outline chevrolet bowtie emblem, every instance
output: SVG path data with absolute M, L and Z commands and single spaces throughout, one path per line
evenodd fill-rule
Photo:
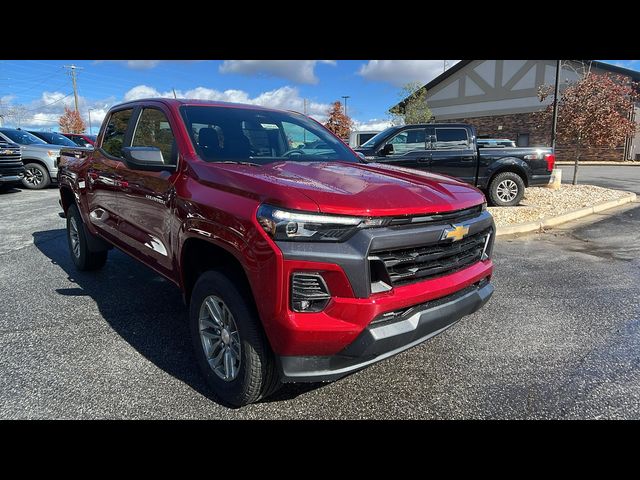
M 451 227 L 444 230 L 440 240 L 451 239 L 455 242 L 461 240 L 468 234 L 469 230 L 469 226 L 459 225 L 452 225 Z

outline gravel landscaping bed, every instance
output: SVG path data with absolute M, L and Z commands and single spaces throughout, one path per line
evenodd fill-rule
M 581 208 L 588 207 L 607 201 L 619 199 L 628 196 L 627 192 L 588 185 L 563 185 L 557 190 L 541 187 L 531 187 L 526 189 L 524 198 L 519 206 L 513 207 L 489 207 L 489 210 L 494 217 L 497 226 L 506 226 L 535 221 L 548 217 L 564 214 Z

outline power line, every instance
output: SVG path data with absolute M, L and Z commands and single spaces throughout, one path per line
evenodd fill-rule
M 34 111 L 39 110 L 43 108 L 57 103 L 61 101 L 66 98 L 70 97 L 74 93 L 72 92 L 52 102 L 43 105 L 37 106 L 39 107 L 25 108 L 22 110 L 26 111 Z

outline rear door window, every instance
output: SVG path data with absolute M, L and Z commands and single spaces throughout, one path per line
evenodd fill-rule
M 435 130 L 436 140 L 433 147 L 438 150 L 463 149 L 469 147 L 469 140 L 467 134 L 467 130 L 463 128 L 445 128 L 436 128 Z

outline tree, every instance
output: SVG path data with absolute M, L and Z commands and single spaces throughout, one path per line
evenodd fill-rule
M 353 121 L 344 112 L 341 102 L 335 100 L 328 111 L 328 119 L 324 126 L 337 136 L 344 139 L 348 138 L 353 127 Z
M 64 113 L 58 121 L 61 133 L 84 133 L 86 130 L 86 126 L 78 111 L 72 110 L 67 107 L 64 107 Z
M 412 82 L 404 85 L 400 90 L 398 94 L 401 100 L 399 104 L 389 109 L 392 119 L 392 123 L 397 124 L 405 124 L 427 123 L 432 119 L 433 115 L 427 103 L 427 90 L 418 82 Z
M 597 147 L 617 147 L 630 135 L 634 133 L 636 127 L 630 117 L 637 95 L 638 85 L 626 77 L 616 75 L 587 73 L 582 78 L 566 87 L 558 100 L 558 110 L 556 143 L 575 148 L 575 158 L 573 184 L 577 185 L 579 159 L 584 151 Z M 540 114 L 543 125 L 548 125 L 552 121 L 553 105 L 551 104 Z M 551 94 L 552 89 L 547 85 L 539 88 L 539 97 L 542 101 Z

